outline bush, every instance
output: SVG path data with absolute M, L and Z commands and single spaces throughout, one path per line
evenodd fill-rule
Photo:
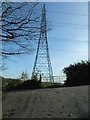
M 90 84 L 89 80 L 89 76 L 88 72 L 90 69 L 90 62 L 88 61 L 85 62 L 83 61 L 76 63 L 72 65 L 69 65 L 69 67 L 64 68 L 63 71 L 66 75 L 67 78 L 65 82 L 65 86 L 69 86 L 80 85 L 86 85 Z
M 40 81 L 28 80 L 24 82 L 23 83 L 21 86 L 18 87 L 21 89 L 32 89 L 41 88 L 41 84 Z
M 9 90 L 13 88 L 14 87 L 18 86 L 18 85 L 22 84 L 22 81 L 18 79 L 5 78 L 2 77 L 2 91 L 4 92 Z

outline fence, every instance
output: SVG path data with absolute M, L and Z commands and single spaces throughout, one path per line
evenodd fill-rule
M 53 76 L 54 82 L 55 83 L 61 83 L 66 80 L 66 76 Z M 48 77 L 42 77 L 41 81 L 42 80 L 44 82 L 50 82 L 50 78 Z

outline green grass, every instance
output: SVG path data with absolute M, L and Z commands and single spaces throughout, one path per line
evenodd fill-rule
M 41 86 L 44 87 L 53 86 L 54 85 L 58 85 L 63 86 L 63 84 L 59 83 L 53 83 L 45 82 L 41 82 Z
M 46 87 L 52 85 L 51 83 L 45 82 L 41 82 L 41 86 L 44 87 Z

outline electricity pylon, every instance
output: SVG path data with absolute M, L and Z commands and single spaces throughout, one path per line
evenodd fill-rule
M 50 59 L 48 45 L 47 37 L 47 33 L 46 18 L 46 13 L 45 4 L 43 5 L 42 14 L 41 24 L 40 31 L 40 35 L 39 37 L 37 51 L 35 61 L 32 74 L 32 78 L 33 76 L 37 76 L 39 78 L 41 75 L 42 80 L 47 81 L 53 83 L 54 81 L 52 68 Z

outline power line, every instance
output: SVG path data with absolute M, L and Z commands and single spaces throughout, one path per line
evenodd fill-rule
M 56 24 L 53 26 L 58 27 L 68 28 L 72 29 L 70 28 L 75 29 L 81 29 L 88 30 L 88 28 L 78 27 L 71 26 L 60 24 Z M 60 26 L 59 27 L 59 25 L 60 25 Z
M 76 10 L 74 9 L 65 8 L 61 8 L 58 10 L 66 12 L 69 11 L 70 12 Z M 81 12 L 78 13 L 74 12 L 74 13 L 79 14 L 83 14 L 88 13 L 88 7 L 86 11 L 85 9 L 83 13 L 79 13 Z
M 57 41 L 57 42 L 61 42 L 62 40 L 63 42 L 74 42 L 75 43 L 76 42 L 76 43 L 79 43 L 80 42 L 80 43 L 84 43 L 84 44 L 90 42 L 88 40 L 80 40 L 80 39 L 76 39 L 77 40 L 70 38 L 67 39 L 67 38 L 59 38 L 59 37 L 48 37 L 50 41 L 53 42 Z M 53 41 L 52 39 L 54 39 Z M 37 41 L 35 41 L 37 43 Z M 51 39 L 51 40 L 50 40 Z M 51 40 L 52 40 L 52 41 Z
M 76 51 L 72 50 L 60 49 L 54 49 L 50 48 L 50 50 L 58 51 L 58 52 L 62 51 L 67 52 L 74 52 L 77 53 L 75 52 L 80 53 L 88 53 L 88 51 Z
M 81 24 L 69 23 L 65 22 L 53 21 L 52 20 L 52 25 L 62 25 L 60 26 L 63 27 L 61 26 L 65 27 L 69 27 L 77 29 L 88 29 L 88 25 L 89 27 L 88 23 L 87 25 Z M 53 24 L 53 23 L 54 23 L 55 24 Z
M 70 39 L 72 38 L 68 39 L 70 38 L 66 39 L 68 38 L 63 38 L 53 37 L 49 37 L 49 39 L 55 39 L 55 42 L 57 39 L 57 41 L 61 42 L 59 41 L 70 42 L 87 42 L 85 43 L 89 42 L 85 40 L 80 40 Z M 58 39 L 59 39 L 60 40 L 58 40 Z
M 76 26 L 80 26 L 83 27 L 81 26 L 88 27 L 88 25 L 79 24 L 71 23 L 66 23 L 55 21 L 53 22 L 55 23 L 60 24 L 71 25 Z
M 70 15 L 83 16 L 89 16 L 87 14 L 79 13 L 68 12 L 58 11 L 54 11 L 50 10 L 48 11 L 47 9 L 47 12 L 55 13 L 59 14 L 57 13 L 63 14 Z

